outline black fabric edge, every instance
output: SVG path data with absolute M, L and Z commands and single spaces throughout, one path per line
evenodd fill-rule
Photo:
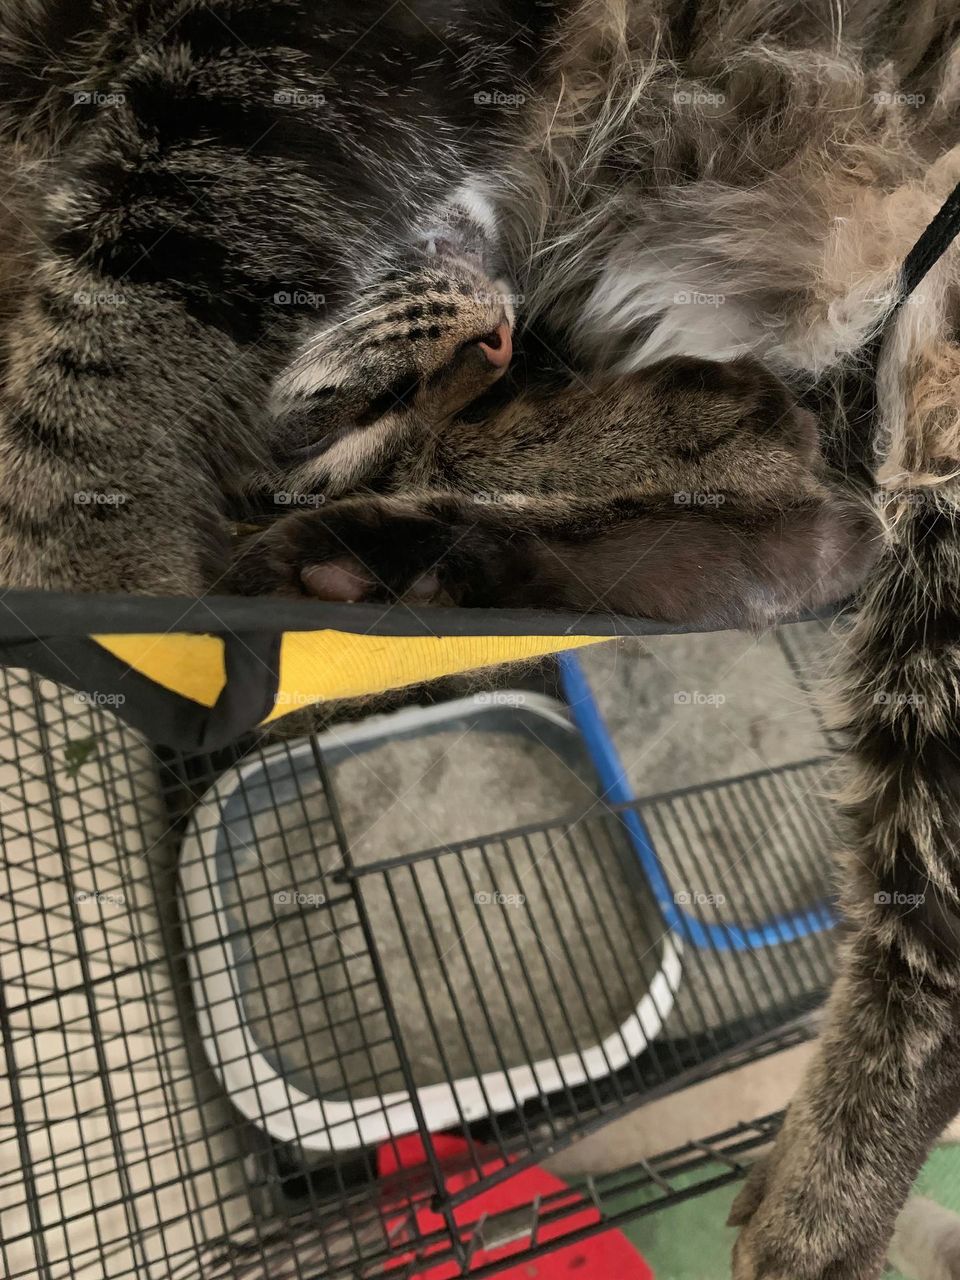
M 91 640 L 71 638 L 50 643 L 39 641 L 12 646 L 0 644 L 0 661 L 3 665 L 23 667 L 76 691 L 101 696 L 93 705 L 96 709 L 108 711 L 153 742 L 185 750 L 196 749 L 203 741 L 213 709 L 187 699 L 149 680 Z M 102 695 L 123 696 L 124 702 L 116 707 L 102 701 Z
M 502 610 L 426 607 L 414 610 L 405 605 L 337 604 L 269 598 L 210 596 L 193 598 L 122 595 L 82 595 L 52 592 L 7 590 L 0 598 L 0 645 L 54 637 L 83 637 L 95 633 L 199 633 L 247 636 L 328 629 L 348 633 L 390 636 L 478 637 L 483 636 L 655 636 L 720 630 L 605 614 L 577 614 L 539 610 Z M 841 606 L 804 613 L 791 621 L 829 619 Z
M 185 751 L 213 750 L 232 743 L 244 733 L 256 728 L 273 708 L 279 676 L 280 634 L 235 637 L 227 641 L 225 655 L 226 683 L 216 703 L 209 708 L 152 681 L 89 638 L 55 638 L 48 642 L 39 640 L 11 645 L 0 643 L 0 664 L 25 668 L 78 692 L 100 696 L 91 703 L 97 709 L 110 711 L 119 720 L 142 734 L 150 743 Z M 120 695 L 125 700 L 118 706 L 111 705 L 104 697 Z
M 209 713 L 198 748 L 210 751 L 229 744 L 261 723 L 273 709 L 279 682 L 279 663 L 282 633 L 257 633 L 228 637 L 225 643 L 226 684 L 218 701 Z

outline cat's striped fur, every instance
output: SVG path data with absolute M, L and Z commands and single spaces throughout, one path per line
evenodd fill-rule
M 20 37 L 5 39 L 5 134 L 25 181 L 8 214 L 33 273 L 7 331 L 0 434 L 0 581 L 25 586 L 179 592 L 208 588 L 226 565 L 218 518 L 224 497 L 262 459 L 268 390 L 311 316 L 336 313 L 410 237 L 410 229 L 478 163 L 489 160 L 497 122 L 510 108 L 474 100 L 486 86 L 516 81 L 535 56 L 541 17 L 521 0 L 498 0 L 482 12 L 461 0 L 410 7 L 339 2 L 319 12 L 294 0 L 219 0 L 199 6 L 190 0 L 52 0 L 45 5 L 6 2 L 2 13 Z
M 25 7 L 7 130 L 30 182 L 16 208 L 31 272 L 8 324 L 0 425 L 0 577 L 11 583 L 72 589 L 196 590 L 213 584 L 224 563 L 215 532 L 223 494 L 265 463 L 270 387 L 313 323 L 317 293 L 334 321 L 388 271 L 405 270 L 413 239 L 465 181 L 498 211 L 504 261 L 530 314 L 578 370 L 625 373 L 670 356 L 761 358 L 819 409 L 827 437 L 868 425 L 874 449 L 849 448 L 875 470 L 888 535 L 850 634 L 843 714 L 852 736 L 850 942 L 820 1050 L 775 1152 L 738 1202 L 737 1279 L 865 1280 L 878 1273 L 902 1200 L 934 1134 L 960 1103 L 960 507 L 960 366 L 957 252 L 948 255 L 896 319 L 880 361 L 875 416 L 861 424 L 857 353 L 890 309 L 900 260 L 960 174 L 960 18 L 947 0 L 563 0 L 504 0 L 482 8 L 455 0 L 327 4 L 321 21 L 295 0 L 212 0 L 208 3 L 116 2 Z M 508 533 L 514 514 L 477 515 L 465 538 L 490 519 Z M 77 494 L 122 492 L 122 504 L 77 500 Z M 386 521 L 378 536 L 390 546 L 405 527 Z

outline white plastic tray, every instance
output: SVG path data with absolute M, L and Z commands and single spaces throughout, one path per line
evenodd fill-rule
M 240 788 L 249 792 L 268 775 L 274 761 L 287 773 L 301 758 L 305 770 L 316 771 L 310 740 L 269 749 L 251 762 L 226 772 L 200 802 L 183 841 L 180 863 L 180 898 L 192 986 L 206 1055 L 232 1102 L 249 1119 L 277 1139 L 314 1151 L 348 1150 L 375 1144 L 419 1129 L 411 1095 L 405 1090 L 342 1101 L 309 1096 L 275 1069 L 249 1029 L 223 899 L 215 871 L 220 824 L 217 817 Z M 422 1087 L 415 1092 L 430 1132 L 510 1111 L 530 1098 L 601 1079 L 641 1054 L 662 1029 L 681 979 L 680 941 L 667 933 L 660 941 L 659 963 L 647 990 L 639 996 L 634 1012 L 602 1042 L 536 1062 Z M 431 731 L 465 714 L 488 709 L 503 715 L 503 705 L 491 708 L 489 697 L 482 694 L 429 708 L 410 708 L 340 728 L 316 740 L 322 752 L 356 750 L 415 729 Z M 520 699 L 525 714 L 544 717 L 578 738 L 561 703 L 525 691 Z

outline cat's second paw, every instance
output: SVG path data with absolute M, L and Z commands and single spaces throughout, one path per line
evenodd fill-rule
M 289 516 L 242 544 L 233 568 L 233 588 L 246 594 L 278 593 L 310 596 L 324 601 L 340 603 L 404 601 L 419 604 L 472 604 L 490 576 L 484 565 L 497 563 L 480 530 L 458 518 L 454 508 L 389 498 L 355 498 L 329 504 L 320 511 Z

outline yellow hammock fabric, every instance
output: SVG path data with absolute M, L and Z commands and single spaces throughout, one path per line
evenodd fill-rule
M 377 693 L 457 673 L 538 656 L 599 642 L 603 637 L 577 636 L 382 636 L 326 630 L 284 633 L 280 639 L 278 672 L 263 660 L 263 687 L 274 684 L 272 707 L 258 723 L 265 724 L 299 707 L 319 702 Z M 227 686 L 225 641 L 216 635 L 168 634 L 106 634 L 92 637 L 104 650 L 154 684 L 203 707 L 213 708 Z

